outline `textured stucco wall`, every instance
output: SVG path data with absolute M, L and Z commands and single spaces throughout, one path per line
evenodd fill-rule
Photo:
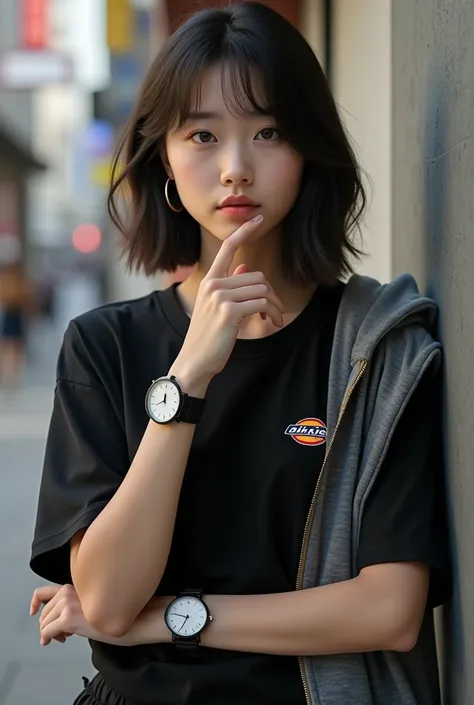
M 300 30 L 311 46 L 317 57 L 324 69 L 325 57 L 325 5 L 324 0 L 303 0 L 301 10 L 301 23 Z
M 474 376 L 471 369 L 474 356 L 474 0 L 392 0 L 392 252 L 393 272 L 410 271 L 416 276 L 422 288 L 434 296 L 440 306 L 440 330 L 445 346 L 446 368 L 446 423 L 440 431 L 446 435 L 449 492 L 455 565 L 455 589 L 453 603 L 445 612 L 444 655 L 444 675 L 447 705 L 472 705 L 474 701 L 474 471 Z
M 371 186 L 368 190 L 369 204 L 362 230 L 364 249 L 367 255 L 357 268 L 359 272 L 386 281 L 390 280 L 392 267 L 390 242 L 391 234 L 391 126 L 392 116 L 391 93 L 391 2 L 396 0 L 332 0 L 332 37 L 331 78 L 334 92 L 341 116 L 348 130 L 362 165 L 370 178 Z

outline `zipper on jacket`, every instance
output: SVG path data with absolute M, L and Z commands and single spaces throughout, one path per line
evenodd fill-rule
M 333 446 L 336 435 L 352 394 L 354 390 L 364 373 L 368 364 L 367 360 L 358 360 L 359 370 L 355 379 L 344 395 L 335 430 L 328 446 L 315 488 L 306 520 L 303 536 L 297 576 L 296 590 L 301 590 L 302 586 L 303 566 L 306 560 L 308 544 L 309 529 L 312 523 L 316 502 L 321 481 L 327 462 L 328 457 Z M 303 659 L 300 655 L 298 659 L 307 705 L 313 705 L 310 693 L 308 681 L 304 665 Z

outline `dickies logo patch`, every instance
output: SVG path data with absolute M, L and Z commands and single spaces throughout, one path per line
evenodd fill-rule
M 285 435 L 291 436 L 296 443 L 307 446 L 318 446 L 323 444 L 326 442 L 327 432 L 327 427 L 320 419 L 314 418 L 305 418 L 292 425 L 289 425 L 285 431 Z

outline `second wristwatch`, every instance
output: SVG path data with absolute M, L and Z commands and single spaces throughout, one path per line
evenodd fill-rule
M 200 642 L 200 636 L 202 632 L 212 619 L 207 606 L 202 598 L 202 592 L 199 590 L 187 589 L 178 595 L 169 605 L 165 613 L 165 622 L 172 635 L 173 642 L 177 647 L 192 650 L 196 650 Z

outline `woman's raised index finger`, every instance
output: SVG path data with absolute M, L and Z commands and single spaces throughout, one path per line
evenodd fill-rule
M 238 249 L 259 225 L 263 219 L 263 216 L 259 215 L 243 224 L 223 242 L 208 272 L 208 277 L 213 278 L 222 278 L 228 276 L 228 272 L 235 254 Z

